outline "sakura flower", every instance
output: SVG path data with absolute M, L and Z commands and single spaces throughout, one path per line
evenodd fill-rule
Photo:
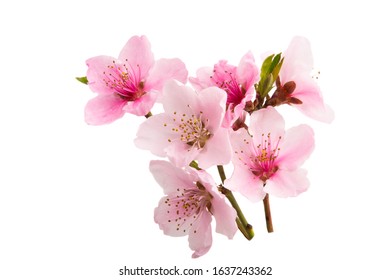
M 230 127 L 244 112 L 246 102 L 250 101 L 254 95 L 254 84 L 259 80 L 259 71 L 255 64 L 254 58 L 251 52 L 248 52 L 241 60 L 238 66 L 239 67 L 228 64 L 226 60 L 220 60 L 213 68 L 207 67 L 202 68 L 197 71 L 197 77 L 195 78 L 190 77 L 189 80 L 196 90 L 200 90 L 212 86 L 216 86 L 224 90 L 227 95 L 226 108 L 226 112 L 223 125 L 225 127 Z
M 228 133 L 227 129 L 221 127 L 225 111 L 226 95 L 224 91 L 216 87 L 209 87 L 197 93 L 192 89 L 184 85 L 180 85 L 174 81 L 168 81 L 163 90 L 162 104 L 165 112 L 151 117 L 147 119 L 140 125 L 135 143 L 138 148 L 150 150 L 154 154 L 162 157 L 166 156 L 178 166 L 184 166 L 189 164 L 192 160 L 197 160 L 200 167 L 205 169 L 213 165 L 226 164 L 231 160 L 231 152 Z
M 125 112 L 141 116 L 145 115 L 150 111 L 154 104 L 162 89 L 164 82 L 169 79 L 176 79 L 182 82 L 186 81 L 188 73 L 182 61 L 178 59 L 161 59 L 156 62 L 150 48 L 150 44 L 148 40 L 145 36 L 133 36 L 126 44 L 120 53 L 118 59 L 108 56 L 99 56 L 88 59 L 86 63 L 88 67 L 87 74 L 88 84 L 92 91 L 97 92 L 98 96 L 90 100 L 87 104 L 85 110 L 85 119 L 88 124 L 97 125 L 110 123 L 123 116 Z
M 231 178 L 225 181 L 225 186 L 230 189 L 239 191 L 248 198 L 253 201 L 258 201 L 264 198 L 266 193 L 281 197 L 286 197 L 295 196 L 307 190 L 309 186 L 309 182 L 306 176 L 306 171 L 300 168 L 300 167 L 309 156 L 314 148 L 314 136 L 313 131 L 308 125 L 300 125 L 285 131 L 284 126 L 284 120 L 274 107 L 268 107 L 252 113 L 249 126 L 249 132 L 244 129 L 240 129 L 231 133 L 231 142 L 233 150 L 233 160 L 234 170 Z
M 281 69 L 279 75 L 280 80 L 277 83 L 277 88 L 276 97 L 280 97 L 301 111 L 301 112 L 310 117 L 317 120 L 330 123 L 334 119 L 334 114 L 331 108 L 325 104 L 319 87 L 315 80 L 312 77 L 311 73 L 313 69 L 313 60 L 312 53 L 309 41 L 303 37 L 294 37 L 286 51 L 283 53 L 284 61 Z
M 158 206 L 155 210 L 154 215 L 155 222 L 159 224 L 160 229 L 163 230 L 164 234 L 176 237 L 188 235 L 189 246 L 194 252 L 192 256 L 194 258 L 199 257 L 208 252 L 212 244 L 212 233 L 211 226 L 212 216 L 214 216 L 216 223 L 216 232 L 226 235 L 230 240 L 238 229 L 235 222 L 236 215 L 236 211 L 231 207 L 225 203 L 224 198 L 219 192 L 215 190 L 216 186 L 211 176 L 204 171 L 197 171 L 189 167 L 185 170 L 175 167 L 170 162 L 156 160 L 150 162 L 150 170 L 158 184 L 163 188 L 165 196 L 160 201 Z

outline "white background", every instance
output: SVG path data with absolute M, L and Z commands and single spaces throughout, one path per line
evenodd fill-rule
M 0 279 L 142 279 L 135 277 L 118 276 L 118 270 L 124 266 L 197 268 L 210 269 L 215 266 L 273 266 L 273 279 L 389 279 L 389 184 L 389 69 L 389 19 L 385 1 L 208 1 L 3 1 L 0 5 L 0 125 Z M 85 125 L 82 112 L 87 101 L 95 95 L 87 87 L 77 82 L 74 76 L 85 76 L 85 59 L 100 54 L 116 56 L 130 36 L 147 34 L 156 58 L 179 57 L 185 62 L 191 76 L 200 66 L 211 66 L 221 58 L 236 65 L 243 54 L 252 49 L 258 62 L 264 51 L 284 51 L 293 35 L 305 35 L 312 43 L 316 68 L 322 72 L 319 81 L 326 101 L 336 111 L 336 119 L 330 126 L 307 119 L 295 110 L 283 109 L 289 126 L 304 122 L 313 126 L 316 134 L 316 149 L 305 165 L 309 172 L 311 189 L 297 198 L 285 199 L 271 198 L 275 232 L 268 235 L 265 227 L 262 204 L 253 204 L 238 196 L 241 205 L 257 235 L 250 243 L 238 233 L 232 241 L 215 233 L 213 246 L 207 255 L 193 261 L 186 238 L 165 237 L 153 220 L 153 211 L 163 192 L 151 177 L 148 170 L 149 161 L 156 158 L 148 152 L 137 150 L 133 143 L 137 127 L 144 119 L 128 115 L 111 125 L 96 127 Z M 164 279 L 193 279 L 178 276 Z M 218 276 L 206 276 L 202 279 L 223 278 Z

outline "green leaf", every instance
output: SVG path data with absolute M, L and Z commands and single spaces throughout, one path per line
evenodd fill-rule
M 88 80 L 87 77 L 76 77 L 77 80 L 82 83 L 87 85 L 88 84 Z
M 276 80 L 279 74 L 279 73 L 284 61 L 284 59 L 283 57 L 279 63 L 278 61 L 278 63 L 273 70 L 272 73 L 274 80 Z
M 264 61 L 261 68 L 260 78 L 263 79 L 271 72 L 269 70 L 273 60 L 274 54 L 273 54 L 269 56 L 264 60 Z
M 273 54 L 267 57 L 264 61 L 261 67 L 260 80 L 255 86 L 257 97 L 259 101 L 266 99 L 270 91 L 273 89 L 275 81 L 277 80 L 278 76 L 284 60 L 281 53 Z M 263 105 L 261 103 L 260 107 Z
M 272 88 L 275 81 L 273 78 L 272 74 L 269 74 L 265 80 L 264 85 L 266 94 L 267 93 L 268 95 L 268 93 Z
M 272 73 L 275 67 L 279 64 L 281 57 L 281 53 L 280 53 L 276 55 L 273 59 L 271 64 L 269 68 L 269 72 L 267 73 Z

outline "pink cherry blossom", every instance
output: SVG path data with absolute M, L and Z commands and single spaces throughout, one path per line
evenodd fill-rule
M 286 51 L 283 53 L 284 61 L 279 74 L 281 87 L 282 87 L 291 81 L 295 83 L 295 89 L 289 84 L 287 91 L 293 89 L 293 93 L 289 92 L 288 97 L 300 100 L 303 104 L 297 104 L 300 102 L 292 102 L 291 104 L 307 116 L 317 120 L 330 123 L 334 118 L 334 113 L 330 107 L 324 103 L 320 88 L 316 82 L 312 77 L 313 65 L 313 60 L 312 53 L 309 41 L 303 37 L 294 37 Z
M 118 59 L 108 56 L 99 56 L 91 58 L 86 61 L 88 68 L 87 74 L 88 84 L 92 91 L 98 93 L 98 96 L 90 100 L 87 104 L 85 110 L 85 119 L 88 124 L 97 125 L 110 123 L 123 116 L 125 112 L 140 116 L 144 116 L 150 111 L 159 95 L 165 81 L 169 79 L 176 79 L 182 82 L 186 81 L 188 73 L 182 61 L 178 59 L 161 59 L 155 62 L 148 39 L 144 36 L 133 36 L 126 44 L 120 53 Z
M 166 156 L 178 166 L 184 166 L 189 164 L 192 160 L 197 160 L 200 167 L 205 169 L 213 165 L 224 164 L 230 163 L 231 155 L 231 150 L 229 141 L 228 130 L 221 126 L 225 112 L 226 95 L 224 91 L 216 87 L 210 87 L 196 93 L 192 88 L 179 84 L 174 81 L 168 81 L 163 90 L 162 104 L 165 112 L 160 114 L 155 115 L 147 119 L 140 125 L 135 143 L 138 148 L 150 150 L 154 154 L 162 157 Z
M 164 191 L 165 196 L 161 199 L 158 206 L 155 210 L 154 216 L 155 222 L 159 224 L 160 229 L 167 235 L 176 237 L 188 235 L 189 246 L 194 252 L 192 256 L 194 258 L 199 257 L 208 252 L 212 244 L 212 233 L 211 226 L 212 216 L 214 216 L 216 223 L 216 232 L 226 235 L 230 240 L 238 229 L 235 222 L 236 215 L 236 211 L 231 207 L 225 203 L 224 198 L 216 189 L 216 185 L 211 176 L 205 171 L 197 171 L 192 168 L 183 169 L 173 166 L 170 162 L 156 160 L 150 162 L 150 170 L 156 181 L 160 184 Z
M 295 196 L 307 190 L 309 182 L 306 176 L 306 171 L 300 168 L 300 167 L 309 156 L 314 148 L 314 136 L 313 131 L 308 125 L 300 125 L 285 131 L 284 126 L 284 120 L 274 107 L 268 107 L 252 113 L 250 121 L 249 130 L 241 129 L 231 132 L 231 142 L 233 150 L 233 158 L 234 170 L 231 178 L 226 181 L 225 186 L 230 189 L 239 191 L 251 200 L 256 201 L 263 199 L 266 193 L 281 197 L 286 197 Z
M 198 91 L 211 86 L 216 86 L 226 91 L 227 96 L 226 107 L 227 107 L 223 127 L 229 127 L 244 113 L 244 109 L 247 101 L 250 101 L 254 95 L 254 85 L 259 79 L 259 72 L 258 68 L 255 64 L 254 58 L 251 52 L 248 52 L 241 60 L 238 66 L 239 67 L 228 64 L 226 60 L 220 60 L 213 68 L 207 67 L 202 68 L 197 71 L 197 77 L 195 78 L 190 77 L 189 80 Z

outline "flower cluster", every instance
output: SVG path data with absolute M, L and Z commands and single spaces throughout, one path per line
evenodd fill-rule
M 167 160 L 151 160 L 149 168 L 154 178 L 162 188 L 164 194 L 154 212 L 154 219 L 164 234 L 172 236 L 187 236 L 194 258 L 206 254 L 212 245 L 212 235 L 211 222 L 215 219 L 215 231 L 232 239 L 238 228 L 249 241 L 254 235 L 253 228 L 247 221 L 233 194 L 237 191 L 253 202 L 263 201 L 268 232 L 273 231 L 269 200 L 269 195 L 280 197 L 294 197 L 307 190 L 309 186 L 306 170 L 300 168 L 314 150 L 314 134 L 312 128 L 303 124 L 287 129 L 283 118 L 276 107 L 286 104 L 296 108 L 308 117 L 324 122 L 332 122 L 333 112 L 324 102 L 320 89 L 312 76 L 313 62 L 310 45 L 306 38 L 294 37 L 285 52 L 268 56 L 261 63 L 260 67 L 256 64 L 254 55 L 250 52 L 245 54 L 236 67 L 225 60 L 218 61 L 213 67 L 201 67 L 194 77 L 189 77 L 184 63 L 178 58 L 155 60 L 148 39 L 144 36 L 134 36 L 128 41 L 117 58 L 106 56 L 93 57 L 86 61 L 88 68 L 86 77 L 76 78 L 98 94 L 85 106 L 85 119 L 88 124 L 99 125 L 111 123 L 127 113 L 146 117 L 139 127 L 135 140 L 136 146 Z M 217 184 L 207 170 L 216 166 L 222 181 Z M 230 177 L 226 177 L 223 166 L 232 162 L 234 169 Z M 151 114 L 155 102 L 162 103 L 163 112 Z

